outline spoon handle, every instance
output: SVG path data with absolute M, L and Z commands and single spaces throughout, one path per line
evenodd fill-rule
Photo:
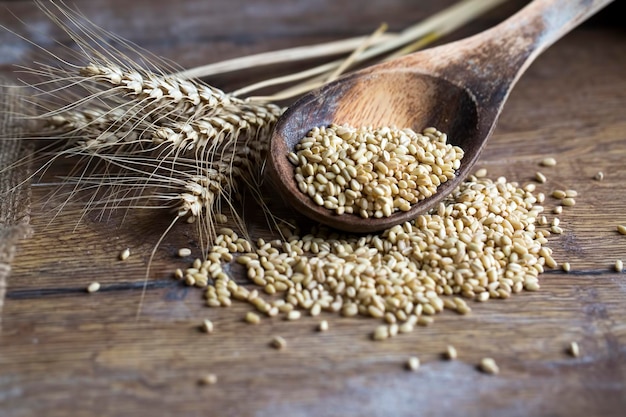
M 393 64 L 396 68 L 403 67 L 424 70 L 428 73 L 445 79 L 467 90 L 482 107 L 484 119 L 489 120 L 497 117 L 509 93 L 521 75 L 540 53 L 613 0 L 535 0 L 506 20 L 491 29 L 462 40 L 412 54 L 399 59 Z
M 500 24 L 480 35 L 495 40 L 500 39 L 523 38 L 525 48 L 533 52 L 527 57 L 531 60 L 573 29 L 614 0 L 535 0 L 518 12 Z

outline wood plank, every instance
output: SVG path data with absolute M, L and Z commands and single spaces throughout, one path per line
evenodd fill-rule
M 0 410 L 10 416 L 216 415 L 235 416 L 353 416 L 462 415 L 466 416 L 589 415 L 621 416 L 626 408 L 626 277 L 611 270 L 615 259 L 626 259 L 626 238 L 615 231 L 616 224 L 626 224 L 624 158 L 626 154 L 626 60 L 624 31 L 600 21 L 576 30 L 541 56 L 515 88 L 480 163 L 493 179 L 501 175 L 524 184 L 540 169 L 550 180 L 536 189 L 548 193 L 557 187 L 578 189 L 577 204 L 560 215 L 565 234 L 549 237 L 555 260 L 572 262 L 572 273 L 549 269 L 541 278 L 541 290 L 474 305 L 468 317 L 446 312 L 436 317 L 435 324 L 378 344 L 368 338 L 378 321 L 325 314 L 320 318 L 304 317 L 297 323 L 268 318 L 255 327 L 241 320 L 249 306 L 238 303 L 229 308 L 206 308 L 199 289 L 185 287 L 170 277 L 174 269 L 186 263 L 175 255 L 178 247 L 196 245 L 193 226 L 176 227 L 157 251 L 138 319 L 137 315 L 149 253 L 170 219 L 165 215 L 131 214 L 122 225 L 117 217 L 100 221 L 93 212 L 78 223 L 79 213 L 66 209 L 50 222 L 54 202 L 44 208 L 48 190 L 33 186 L 32 237 L 19 243 L 2 315 L 0 346 Z M 383 16 L 398 27 L 412 20 L 413 2 L 396 1 L 367 10 L 331 2 L 303 3 L 286 10 L 288 2 L 264 3 L 253 11 L 260 14 L 258 22 L 235 14 L 241 3 L 188 1 L 178 12 L 174 6 L 150 7 L 147 1 L 134 2 L 133 10 L 147 13 L 145 26 L 130 27 L 127 20 L 114 19 L 127 2 L 79 2 L 86 14 L 106 3 L 112 11 L 97 18 L 141 41 L 148 38 L 144 29 L 175 16 L 205 13 L 211 3 L 225 18 L 211 20 L 216 26 L 206 29 L 198 18 L 190 24 L 197 32 L 195 37 L 169 39 L 167 33 L 182 33 L 183 23 L 155 35 L 155 47 L 192 64 L 203 58 L 190 55 L 191 44 L 206 40 L 205 51 L 215 47 L 221 57 L 345 33 L 337 28 L 343 17 L 358 24 L 341 30 L 352 33 L 377 24 Z M 496 358 L 502 373 L 496 377 L 477 372 L 475 365 L 484 356 Z M 329 20 L 299 24 L 295 18 L 304 8 L 320 18 L 325 9 Z M 422 365 L 417 373 L 406 372 L 404 364 L 409 355 L 419 355 Z M 449 362 L 439 357 L 449 343 L 459 350 L 459 360 Z M 267 346 L 274 335 L 286 337 L 289 346 L 280 352 Z M 208 371 L 218 375 L 217 385 L 202 387 L 195 382 Z M 268 233 L 258 213 L 249 217 L 251 229 L 258 234 Z M 581 358 L 572 358 L 563 351 L 572 340 L 581 344 Z M 201 333 L 198 326 L 204 318 L 211 318 L 217 330 L 211 335 Z M 259 35 L 259 40 L 239 46 L 241 31 Z M 102 291 L 88 295 L 84 288 L 95 279 L 103 284 Z M 552 155 L 559 161 L 555 168 L 539 167 L 539 160 Z M 313 330 L 321 318 L 329 320 L 331 330 L 322 334 Z M 122 263 L 116 255 L 127 246 L 132 248 L 132 256 Z M 32 3 L 12 2 L 11 6 L 29 14 Z M 435 2 L 424 2 L 420 13 L 435 10 Z M 513 5 L 508 5 L 486 20 L 505 15 Z M 606 173 L 603 182 L 591 179 L 599 169 Z M 548 218 L 556 200 L 546 198 Z M 274 27 L 263 26 L 274 19 L 273 10 L 280 14 Z M 214 39 L 221 29 L 224 44 Z M 288 208 L 277 208 L 279 213 L 290 214 Z

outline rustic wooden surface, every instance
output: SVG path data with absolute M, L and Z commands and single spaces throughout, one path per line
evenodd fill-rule
M 171 278 L 171 271 L 185 264 L 174 256 L 177 248 L 194 244 L 193 227 L 181 227 L 163 243 L 152 268 L 140 316 L 136 319 L 149 252 L 168 220 L 149 213 L 129 218 L 121 226 L 116 217 L 99 221 L 93 213 L 78 223 L 79 213 L 67 209 L 53 219 L 55 199 L 43 207 L 47 189 L 33 185 L 31 215 L 32 236 L 19 243 L 4 300 L 0 300 L 0 416 L 65 416 L 170 415 L 201 416 L 392 416 L 443 415 L 484 416 L 623 416 L 626 410 L 626 275 L 611 270 L 616 258 L 626 259 L 626 238 L 615 231 L 617 223 L 626 224 L 626 33 L 617 18 L 621 8 L 614 4 L 591 21 L 569 35 L 538 59 L 515 88 L 481 160 L 491 176 L 530 183 L 541 159 L 553 155 L 559 162 L 555 168 L 541 168 L 550 181 L 537 189 L 574 188 L 580 192 L 576 206 L 560 215 L 565 233 L 549 242 L 558 262 L 570 261 L 573 272 L 548 271 L 541 278 L 541 291 L 476 305 L 469 316 L 442 314 L 433 325 L 383 343 L 372 342 L 367 336 L 377 323 L 369 319 L 348 319 L 327 315 L 331 330 L 321 335 L 313 330 L 318 319 L 306 317 L 296 323 L 265 319 L 258 327 L 240 321 L 249 306 L 237 304 L 228 309 L 206 309 L 200 290 L 183 287 Z M 396 31 L 452 2 L 381 1 L 364 7 L 360 2 L 304 1 L 137 1 L 75 1 L 79 8 L 98 24 L 186 67 L 249 53 L 368 33 L 384 20 Z M 0 1 L 0 8 L 11 10 L 24 24 L 2 11 L 1 23 L 50 49 L 55 39 L 66 43 L 68 38 L 45 20 L 30 1 Z M 12 63 L 28 63 L 36 55 L 33 48 L 4 31 L 0 33 L 0 63 L 3 74 L 9 74 Z M 518 9 L 524 2 L 512 1 L 446 39 L 452 39 L 482 30 Z M 489 376 L 476 372 L 475 363 L 489 355 L 500 363 L 501 375 Z M 409 355 L 419 355 L 423 365 L 416 374 L 402 369 Z M 288 339 L 288 349 L 279 352 L 268 347 L 269 339 L 278 334 Z M 447 344 L 457 346 L 460 358 L 452 363 L 439 358 Z M 196 380 L 208 371 L 219 375 L 217 385 L 200 387 Z M 578 359 L 563 353 L 570 341 L 578 341 L 583 354 Z M 206 317 L 217 325 L 213 335 L 202 334 L 197 326 Z M 228 88 L 246 81 L 236 77 L 222 77 L 214 82 Z M 103 284 L 100 293 L 87 294 L 84 288 L 95 279 Z M 129 246 L 133 254 L 125 263 L 117 260 L 118 252 Z M 262 234 L 263 222 L 251 219 L 251 229 Z M 606 174 L 602 183 L 591 179 L 599 169 Z

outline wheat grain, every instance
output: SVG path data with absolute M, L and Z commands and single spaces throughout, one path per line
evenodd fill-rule
M 260 312 L 267 314 L 273 308 L 287 317 L 297 310 L 336 312 L 348 317 L 363 315 L 383 320 L 387 323 L 376 328 L 371 338 L 382 341 L 399 333 L 408 333 L 418 325 L 426 326 L 433 323 L 433 316 L 447 308 L 466 315 L 472 310 L 464 299 L 487 301 L 493 298 L 506 298 L 523 290 L 534 291 L 539 289 L 538 277 L 545 267 L 557 267 L 550 250 L 546 245 L 548 230 L 535 228 L 543 210 L 531 192 L 501 178 L 496 181 L 472 176 L 458 188 L 439 206 L 427 214 L 419 216 L 414 221 L 393 227 L 378 235 L 356 236 L 342 235 L 321 227 L 303 236 L 292 233 L 288 239 L 267 241 L 258 238 L 256 250 L 239 256 L 237 262 L 244 266 L 251 280 L 279 299 L 280 303 L 266 301 L 259 296 L 239 298 L 250 301 Z M 221 229 L 212 251 L 219 251 L 218 261 L 228 250 L 228 241 L 236 237 L 233 230 Z M 208 286 L 207 299 L 216 299 L 217 291 Z
M 495 360 L 491 358 L 483 358 L 480 362 L 479 367 L 481 371 L 488 374 L 495 375 L 499 373 L 500 371 L 498 366 Z
M 400 129 L 385 127 L 374 129 L 366 127 L 356 128 L 348 126 L 331 125 L 327 127 L 314 128 L 295 146 L 296 152 L 289 155 L 290 161 L 296 161 L 295 176 L 300 190 L 308 195 L 318 204 L 338 214 L 354 213 L 364 217 L 388 217 L 396 211 L 409 211 L 412 204 L 436 194 L 438 186 L 453 178 L 463 156 L 463 151 L 458 147 L 447 144 L 447 136 L 433 128 L 425 129 L 420 135 L 409 129 Z

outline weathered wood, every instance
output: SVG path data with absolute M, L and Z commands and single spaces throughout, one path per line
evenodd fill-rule
M 170 234 L 156 254 L 138 320 L 137 316 L 149 252 L 169 221 L 168 216 L 132 215 L 120 226 L 118 217 L 99 221 L 92 212 L 79 224 L 77 210 L 64 210 L 53 220 L 55 201 L 44 207 L 48 190 L 33 186 L 32 237 L 19 243 L 2 310 L 0 345 L 0 416 L 220 415 L 231 416 L 386 416 L 445 415 L 484 416 L 596 415 L 621 416 L 626 405 L 626 276 L 611 270 L 615 259 L 626 259 L 626 238 L 615 231 L 616 224 L 626 224 L 625 172 L 623 162 L 626 155 L 626 60 L 624 31 L 600 18 L 563 38 L 535 62 L 514 89 L 480 161 L 492 178 L 502 175 L 525 184 L 540 169 L 549 180 L 537 190 L 578 189 L 577 205 L 560 214 L 564 235 L 550 238 L 556 261 L 571 261 L 572 272 L 548 271 L 540 277 L 541 291 L 474 305 L 471 315 L 441 314 L 432 325 L 381 343 L 372 342 L 368 335 L 378 322 L 366 318 L 348 319 L 326 314 L 331 330 L 322 334 L 313 331 L 320 318 L 303 317 L 299 322 L 265 319 L 256 327 L 241 321 L 249 306 L 237 303 L 230 308 L 205 308 L 201 290 L 182 286 L 170 277 L 175 268 L 187 265 L 174 254 L 179 247 L 195 245 L 194 228 L 186 225 Z M 217 58 L 366 32 L 383 20 L 399 28 L 413 21 L 415 1 L 384 2 L 372 8 L 335 2 L 299 2 L 289 10 L 289 2 L 183 1 L 185 2 L 104 1 L 76 3 L 95 21 L 187 66 L 205 62 L 212 47 Z M 521 6 L 515 1 L 463 31 L 479 31 Z M 496 359 L 502 372 L 497 377 L 477 373 L 475 366 L 485 355 Z M 35 16 L 31 2 L 3 2 L 27 21 Z M 423 364 L 417 373 L 406 372 L 403 365 L 410 354 L 419 356 Z M 460 358 L 452 363 L 439 358 L 449 343 L 457 348 Z M 281 352 L 267 347 L 273 335 L 282 335 L 289 344 Z M 217 385 L 200 387 L 196 380 L 210 371 L 218 376 Z M 581 346 L 581 358 L 572 358 L 563 351 L 572 340 Z M 217 330 L 209 336 L 198 328 L 204 318 L 211 318 Z M 559 160 L 555 168 L 539 167 L 538 162 L 548 155 Z M 423 2 L 419 15 L 444 7 L 437 2 Z M 92 281 L 102 282 L 102 291 L 88 295 L 84 289 Z M 295 18 L 304 11 L 320 17 L 302 23 Z M 262 218 L 250 220 L 252 231 L 264 231 Z M 132 257 L 122 262 L 116 258 L 128 246 Z M 591 179 L 600 169 L 606 176 L 602 182 Z M 205 26 L 199 16 L 213 12 Z M 171 18 L 172 28 L 156 29 Z M 129 7 L 137 21 L 123 16 Z M 192 55 L 194 44 L 205 56 Z M 545 206 L 550 209 L 556 202 L 548 197 Z M 23 46 L 22 59 L 33 52 Z M 194 18 L 185 30 L 184 17 Z M 616 14 L 612 5 L 603 16 Z M 236 78 L 220 81 L 237 85 Z

